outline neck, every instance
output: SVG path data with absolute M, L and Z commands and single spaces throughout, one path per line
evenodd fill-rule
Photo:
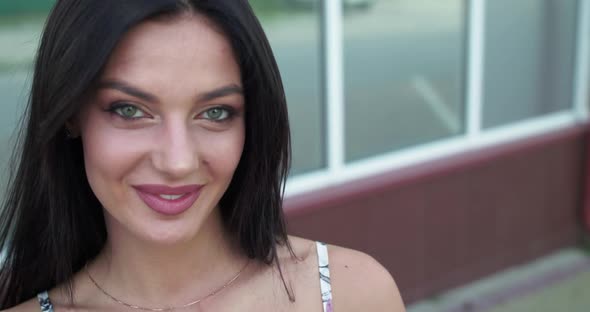
M 102 288 L 118 299 L 129 303 L 152 307 L 178 306 L 206 296 L 221 287 L 240 271 L 247 260 L 240 253 L 239 249 L 224 230 L 219 216 L 214 213 L 202 226 L 197 236 L 192 240 L 171 245 L 164 245 L 143 241 L 132 235 L 123 235 L 114 231 L 109 231 L 109 239 L 103 251 L 89 267 L 89 271 Z

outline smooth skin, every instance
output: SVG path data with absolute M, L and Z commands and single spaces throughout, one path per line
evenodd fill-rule
M 87 268 L 103 288 L 123 301 L 147 307 L 178 306 L 205 296 L 232 278 L 248 261 L 224 230 L 217 204 L 230 182 L 241 155 L 245 137 L 244 115 L 247 108 L 242 91 L 240 71 L 227 38 L 206 18 L 198 14 L 188 13 L 180 17 L 145 22 L 132 29 L 119 44 L 110 59 L 101 78 L 100 87 L 71 124 L 73 132 L 79 134 L 83 143 L 86 171 L 90 185 L 103 206 L 109 236 L 105 248 Z M 289 300 L 276 266 L 268 266 L 251 260 L 238 279 L 229 288 L 185 311 L 322 311 L 315 243 L 301 238 L 290 237 L 297 259 L 293 259 L 285 247 L 280 248 L 279 257 L 285 278 L 295 297 L 295 303 Z M 329 246 L 334 311 L 404 311 L 404 306 L 396 285 L 390 274 L 374 259 L 363 253 L 335 246 Z M 170 186 L 203 185 L 200 196 L 188 210 L 176 216 L 164 216 L 149 208 L 138 196 L 133 185 L 158 184 Z M 56 311 L 134 311 L 113 301 L 100 292 L 83 271 L 73 276 L 74 306 L 70 304 L 64 284 L 49 292 Z M 34 298 L 8 311 L 40 311 L 38 301 Z

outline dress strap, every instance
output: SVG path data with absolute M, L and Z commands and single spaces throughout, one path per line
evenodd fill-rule
M 333 312 L 332 301 L 332 294 L 330 277 L 329 264 L 327 244 L 320 242 L 316 242 L 316 246 L 318 259 L 318 263 L 320 283 L 320 287 L 324 312 Z
M 39 293 L 37 296 L 41 309 L 42 312 L 54 312 L 52 303 L 51 302 L 48 295 L 47 291 L 46 291 Z

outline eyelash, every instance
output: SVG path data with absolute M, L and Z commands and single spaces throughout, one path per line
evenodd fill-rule
M 143 114 L 147 116 L 151 116 L 149 114 L 145 113 L 145 111 L 135 105 L 127 103 L 121 102 L 116 102 L 111 104 L 109 108 L 106 109 L 106 111 L 123 119 L 131 121 L 140 119 L 145 118 L 145 116 L 139 117 L 126 117 L 117 111 L 123 108 L 131 107 L 136 109 Z M 199 116 L 209 112 L 215 109 L 219 109 L 224 110 L 227 115 L 225 118 L 218 120 L 205 118 L 207 120 L 218 123 L 228 122 L 234 118 L 236 114 L 236 110 L 232 107 L 227 105 L 218 105 L 220 106 L 215 106 L 208 109 L 203 112 Z

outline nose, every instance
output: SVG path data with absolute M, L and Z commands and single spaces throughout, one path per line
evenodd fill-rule
M 192 136 L 185 122 L 170 122 L 161 126 L 161 130 L 156 141 L 153 156 L 153 164 L 156 169 L 163 174 L 172 179 L 178 179 L 189 175 L 197 170 L 199 166 L 199 159 L 197 147 L 196 137 Z

